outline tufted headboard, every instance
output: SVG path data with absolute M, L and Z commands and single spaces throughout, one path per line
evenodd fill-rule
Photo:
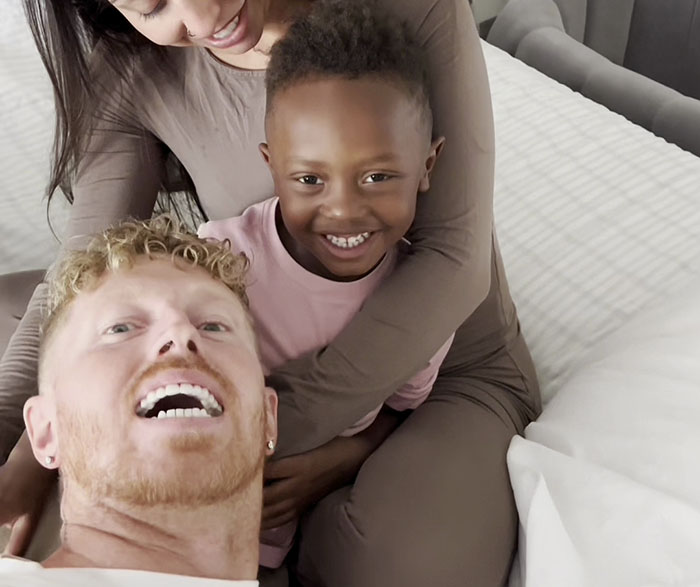
M 488 37 L 489 41 L 562 83 L 617 112 L 658 135 L 700 156 L 700 0 L 510 0 L 493 24 Z
M 565 31 L 574 38 L 617 64 L 655 80 L 688 96 L 700 99 L 700 0 L 554 0 L 560 11 Z

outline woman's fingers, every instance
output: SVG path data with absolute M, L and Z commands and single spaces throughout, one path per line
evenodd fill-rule
M 292 509 L 275 516 L 268 519 L 263 519 L 261 526 L 261 530 L 268 530 L 272 529 L 277 528 L 297 519 L 298 519 L 298 515 L 296 510 Z
M 298 505 L 295 501 L 290 499 L 272 506 L 263 508 L 262 517 L 262 529 L 273 528 L 278 526 L 285 521 L 290 521 L 291 519 L 295 519 L 298 513 Z M 284 520 L 283 522 L 279 522 L 280 518 Z
M 24 555 L 28 547 L 36 527 L 36 517 L 32 514 L 24 514 L 17 519 L 12 526 L 10 537 L 5 549 L 4 554 L 19 557 Z
M 264 487 L 263 492 L 263 497 L 264 507 L 272 506 L 293 498 L 298 494 L 296 479 L 284 479 L 270 484 Z
M 267 480 L 281 479 L 294 476 L 305 470 L 307 466 L 307 454 L 302 454 L 289 457 L 274 461 L 267 462 L 264 469 L 264 478 Z

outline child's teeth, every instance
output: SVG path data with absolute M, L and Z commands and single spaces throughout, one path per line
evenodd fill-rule
M 364 232 L 357 235 L 348 237 L 339 237 L 331 234 L 325 235 L 327 240 L 328 240 L 334 245 L 341 248 L 353 248 L 365 242 L 369 238 L 370 234 L 369 232 Z

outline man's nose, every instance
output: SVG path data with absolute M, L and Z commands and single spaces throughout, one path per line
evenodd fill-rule
M 165 331 L 156 345 L 157 353 L 158 357 L 169 356 L 184 356 L 198 353 L 198 332 L 196 328 L 190 324 L 185 322 L 177 322 Z

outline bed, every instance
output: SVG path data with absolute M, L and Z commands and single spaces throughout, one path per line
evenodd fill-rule
M 546 407 L 542 418 L 513 442 L 507 459 L 521 519 L 521 544 L 511 584 L 538 587 L 677 585 L 700 583 L 700 467 L 696 454 L 700 444 L 700 173 L 700 160 L 541 74 L 494 47 L 483 44 L 492 87 L 497 145 L 495 208 L 496 227 L 513 295 L 540 375 Z M 42 191 L 46 179 L 53 120 L 51 94 L 22 18 L 18 0 L 4 0 L 0 14 L 0 109 L 3 113 L 0 145 L 0 273 L 47 266 L 55 254 L 57 241 L 48 228 Z M 60 203 L 51 209 L 54 228 L 60 236 L 67 208 Z
M 531 587 L 620 587 L 700 585 L 700 375 L 700 160 L 556 82 L 487 43 L 484 47 L 492 88 L 497 145 L 495 204 L 496 225 L 511 287 L 541 381 L 545 405 L 544 414 L 510 445 L 508 464 L 521 522 L 520 550 L 510 584 Z

